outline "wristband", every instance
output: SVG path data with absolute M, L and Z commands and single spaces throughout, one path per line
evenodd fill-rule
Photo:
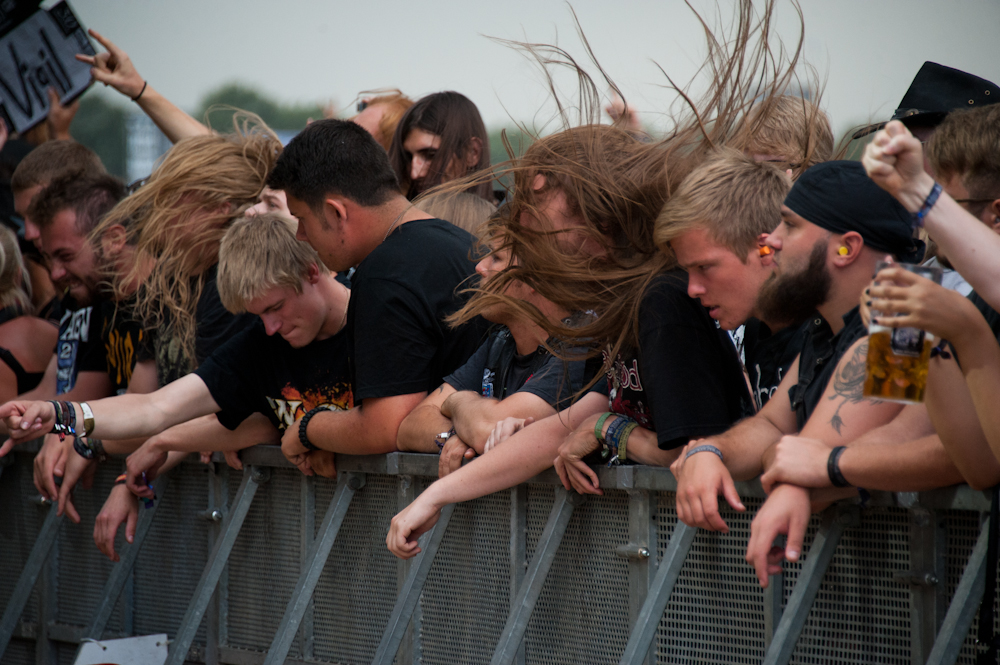
M 828 477 L 834 487 L 842 488 L 851 486 L 842 473 L 839 467 L 839 458 L 847 448 L 843 446 L 838 446 L 832 450 L 828 458 L 827 465 Z
M 114 484 L 117 485 L 125 484 L 127 480 L 127 473 L 123 473 L 116 477 Z
M 312 409 L 305 414 L 301 420 L 299 426 L 299 439 L 301 444 L 310 451 L 316 451 L 320 449 L 312 443 L 308 438 L 307 433 L 308 424 L 312 417 L 321 411 L 328 411 L 330 406 L 322 405 Z
M 710 452 L 718 456 L 720 460 L 724 463 L 724 456 L 721 450 L 715 446 L 710 444 L 704 444 L 697 446 L 691 450 L 685 455 L 685 460 L 695 454 L 702 452 Z
M 603 435 L 603 427 L 608 418 L 614 414 L 610 412 L 604 412 L 596 422 L 594 431 L 596 440 L 603 445 L 605 442 L 605 438 Z
M 84 436 L 89 437 L 93 431 L 95 426 L 94 415 L 92 410 L 88 403 L 84 402 L 80 402 L 80 408 L 83 415 L 84 431 Z
M 937 201 L 942 191 L 942 187 L 939 183 L 935 182 L 930 192 L 926 198 L 921 208 L 918 212 L 912 214 L 913 222 L 914 227 L 923 227 L 924 219 L 926 215 L 933 207 Z
M 619 462 L 627 461 L 626 452 L 628 439 L 633 430 L 637 428 L 638 424 L 636 421 L 632 420 L 625 426 L 619 436 L 618 447 L 618 458 Z
M 144 83 L 142 88 L 138 94 L 134 97 L 131 98 L 131 101 L 136 102 L 141 98 L 145 91 L 148 83 L 149 82 L 144 80 Z

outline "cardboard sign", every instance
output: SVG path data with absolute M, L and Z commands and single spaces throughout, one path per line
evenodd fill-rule
M 90 67 L 74 59 L 76 53 L 94 55 L 95 51 L 88 37 L 74 15 L 67 2 L 61 2 L 48 10 L 38 9 L 0 37 L 0 105 L 9 129 L 24 132 L 45 119 L 50 108 L 46 89 L 51 86 L 56 90 L 63 104 L 69 103 L 87 89 L 91 83 Z M 0 0 L 0 10 L 7 4 L 18 5 L 7 0 Z

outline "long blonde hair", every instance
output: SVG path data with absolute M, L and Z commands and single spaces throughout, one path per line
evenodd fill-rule
M 228 226 L 256 202 L 281 150 L 279 138 L 256 115 L 242 112 L 234 117 L 234 132 L 230 134 L 198 136 L 184 139 L 173 146 L 143 185 L 111 210 L 90 236 L 93 241 L 100 238 L 108 227 L 118 224 L 128 229 L 129 242 L 136 248 L 131 265 L 115 279 L 114 288 L 118 297 L 128 297 L 124 285 L 142 283 L 136 296 L 135 313 L 147 329 L 156 329 L 159 339 L 173 339 L 193 365 L 195 357 L 196 306 L 203 288 L 205 270 L 217 262 L 219 244 Z

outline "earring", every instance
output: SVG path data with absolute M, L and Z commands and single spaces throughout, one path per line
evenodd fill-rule
M 838 250 L 838 254 L 841 256 L 847 256 L 849 253 L 849 249 L 845 246 L 841 246 Z

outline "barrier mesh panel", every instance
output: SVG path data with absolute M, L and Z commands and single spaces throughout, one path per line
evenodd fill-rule
M 32 482 L 32 464 L 34 454 L 15 452 L 13 463 L 3 468 L 0 478 L 0 506 L 2 510 L 0 521 L 0 606 L 6 608 L 37 537 L 42 520 L 46 517 L 48 509 L 40 508 L 29 499 L 38 494 Z M 25 606 L 22 621 L 36 621 L 38 615 L 37 592 L 33 592 L 32 597 Z
M 35 648 L 35 641 L 22 640 L 14 638 L 10 641 L 6 650 L 2 655 L 2 661 L 3 665 L 35 665 L 36 661 Z
M 95 474 L 93 487 L 86 491 L 78 485 L 74 492 L 73 499 L 82 521 L 76 525 L 69 519 L 64 519 L 59 536 L 57 622 L 79 626 L 89 626 L 95 610 L 102 598 L 102 593 L 114 564 L 96 548 L 93 536 L 95 520 L 114 485 L 114 479 L 121 471 L 121 464 L 115 460 L 99 466 Z M 123 632 L 122 618 L 123 599 L 119 598 L 106 629 L 110 634 Z M 115 544 L 116 550 L 120 553 L 123 545 L 125 528 L 124 523 L 120 528 Z
M 532 663 L 605 663 L 617 661 L 625 647 L 629 632 L 629 585 L 627 560 L 616 556 L 615 547 L 628 543 L 628 497 L 625 492 L 610 490 L 601 497 L 592 497 L 576 507 L 540 595 L 526 632 L 526 657 Z M 548 511 L 543 515 L 530 507 L 535 496 L 545 501 L 552 493 L 551 488 L 539 492 L 537 488 L 529 488 L 528 539 L 531 559 L 548 517 Z
M 303 475 L 296 469 L 276 469 L 271 469 L 270 480 L 259 487 L 229 559 L 228 582 L 228 643 L 239 648 L 267 651 L 279 625 L 299 575 L 301 550 L 301 490 Z M 241 477 L 239 473 L 230 473 L 231 496 L 235 496 Z M 298 656 L 298 644 L 293 643 L 289 656 Z
M 314 595 L 315 657 L 340 663 L 370 663 L 388 620 L 397 596 L 397 559 L 386 549 L 385 540 L 391 519 L 397 511 L 397 477 L 367 474 L 365 486 L 355 494 Z M 335 482 L 319 480 L 316 486 L 316 525 L 320 524 L 335 491 Z
M 910 660 L 910 596 L 909 587 L 893 579 L 894 574 L 910 570 L 908 511 L 895 508 L 872 508 L 861 511 L 861 525 L 846 530 L 822 582 L 792 658 L 791 663 L 867 662 L 909 664 Z M 813 517 L 806 542 L 811 544 L 820 521 Z M 792 575 L 786 575 L 786 602 L 791 590 Z M 801 564 L 787 567 L 801 570 Z
M 197 517 L 197 513 L 209 507 L 209 466 L 196 463 L 182 463 L 171 473 L 155 517 L 136 562 L 134 573 L 134 618 L 135 634 L 142 635 L 164 632 L 174 637 L 200 578 L 208 557 L 209 523 Z M 205 625 L 203 620 L 195 639 L 196 644 L 205 644 Z
M 760 663 L 764 655 L 764 621 L 762 609 L 763 594 L 752 568 L 745 560 L 746 545 L 750 534 L 750 522 L 762 501 L 745 497 L 746 513 L 740 513 L 723 504 L 721 514 L 731 529 L 728 535 L 701 530 L 697 533 L 679 575 L 656 636 L 657 663 Z M 675 493 L 662 493 L 659 498 L 658 523 L 659 557 L 665 553 L 677 522 Z
M 510 491 L 505 491 L 457 505 L 424 587 L 422 599 L 421 647 L 424 663 L 489 663 L 509 613 L 510 583 Z
M 969 558 L 980 535 L 980 514 L 963 511 L 943 511 L 948 534 L 947 571 L 948 595 L 949 599 L 953 598 Z M 956 662 L 965 665 L 975 665 L 976 661 L 975 641 L 978 633 L 978 609 Z M 994 606 L 995 626 L 1000 620 L 1000 615 Z

